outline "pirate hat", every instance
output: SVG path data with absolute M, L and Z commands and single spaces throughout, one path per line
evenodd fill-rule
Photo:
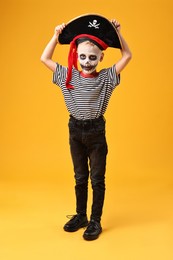
M 114 26 L 109 20 L 102 16 L 97 14 L 86 14 L 79 16 L 68 22 L 62 33 L 60 34 L 58 39 L 60 44 L 70 44 L 73 39 L 77 36 L 84 34 L 91 35 L 98 38 L 108 45 L 108 47 L 118 48 L 121 49 L 121 45 L 119 37 L 115 27 Z

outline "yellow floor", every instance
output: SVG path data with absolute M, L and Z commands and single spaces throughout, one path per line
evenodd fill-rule
M 71 179 L 67 184 L 52 179 L 46 180 L 37 179 L 1 181 L 0 189 L 0 260 L 37 260 L 52 260 L 56 259 L 63 260 L 86 260 L 90 259 L 131 260 L 173 260 L 173 211 L 172 207 L 173 191 L 170 177 L 152 179 L 143 175 L 140 180 L 133 176 L 131 180 L 119 178 L 113 180 L 107 179 L 107 187 L 104 211 L 102 222 L 103 232 L 98 240 L 92 241 L 87 241 L 83 240 L 82 235 L 84 230 L 82 229 L 74 233 L 67 233 L 63 231 L 63 225 L 68 220 L 65 215 L 74 213 L 74 203 L 73 184 Z M 91 190 L 89 193 L 89 209 L 91 202 Z

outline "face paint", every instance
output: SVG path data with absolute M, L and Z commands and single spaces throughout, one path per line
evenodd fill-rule
M 95 45 L 88 41 L 84 42 L 83 42 L 78 45 L 78 50 L 77 48 L 78 56 L 78 60 L 82 69 L 83 73 L 88 74 L 90 74 L 94 72 L 95 71 L 99 61 L 101 60 L 102 56 L 102 51 Z

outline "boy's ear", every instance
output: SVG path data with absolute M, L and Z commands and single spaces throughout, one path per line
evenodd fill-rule
M 100 59 L 100 63 L 102 61 L 104 57 L 104 53 L 102 52 Z

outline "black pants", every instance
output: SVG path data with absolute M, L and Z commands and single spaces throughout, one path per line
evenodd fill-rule
M 88 180 L 90 176 L 93 193 L 93 198 L 91 214 L 91 218 L 97 221 L 101 220 L 103 206 L 105 194 L 105 176 L 106 164 L 107 148 L 107 144 L 105 136 L 105 121 L 103 117 L 97 119 L 91 120 L 76 120 L 74 117 L 70 116 L 69 124 L 70 142 L 70 148 L 74 167 L 75 177 L 76 211 L 77 213 L 86 214 L 87 209 L 88 187 Z

